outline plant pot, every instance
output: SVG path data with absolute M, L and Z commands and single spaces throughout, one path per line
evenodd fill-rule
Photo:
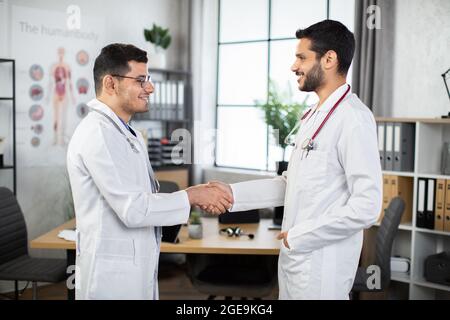
M 280 206 L 282 207 L 276 207 L 274 208 L 274 212 L 273 223 L 276 225 L 281 225 L 282 223 L 284 212 L 284 206 Z M 277 162 L 277 173 L 278 175 L 282 175 L 283 172 L 287 170 L 288 166 L 288 162 L 286 161 L 281 161 Z
M 201 239 L 203 236 L 203 229 L 201 224 L 190 224 L 188 227 L 188 228 L 189 237 L 192 239 Z
M 166 58 L 166 54 L 165 50 L 159 49 L 160 50 L 155 50 L 153 46 L 153 44 L 148 51 L 148 67 L 151 68 L 160 69 L 164 69 L 167 67 Z
M 287 170 L 288 166 L 288 162 L 286 161 L 279 161 L 275 164 L 277 164 L 277 173 L 278 175 L 282 175 L 283 172 Z

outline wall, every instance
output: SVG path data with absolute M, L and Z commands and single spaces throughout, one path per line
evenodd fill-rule
M 392 116 L 399 117 L 439 117 L 450 112 L 450 102 L 441 76 L 450 66 L 450 43 L 449 39 L 450 31 L 450 0 L 413 0 L 403 1 L 396 1 L 396 41 L 393 49 L 394 59 L 394 80 L 393 95 Z
M 218 4 L 218 0 L 193 0 L 191 33 L 192 39 L 192 74 L 193 96 L 194 128 L 194 175 L 193 180 L 195 184 L 203 182 L 203 176 L 202 172 L 203 168 L 213 166 L 214 162 L 215 129 L 216 105 L 217 51 Z
M 131 43 L 146 50 L 148 46 L 143 37 L 143 28 L 148 28 L 154 23 L 170 28 L 173 41 L 167 52 L 168 67 L 175 69 L 185 69 L 187 64 L 186 40 L 187 36 L 187 1 L 171 0 L 135 0 L 126 2 L 117 0 L 106 1 L 72 0 L 42 0 L 38 1 L 24 0 L 16 0 L 12 1 L 0 0 L 0 58 L 11 58 L 11 51 L 12 41 L 20 41 L 20 39 L 11 39 L 11 6 L 20 6 L 65 13 L 68 5 L 75 4 L 81 8 L 81 17 L 84 13 L 92 17 L 97 17 L 105 20 L 104 45 L 114 42 L 120 42 Z M 30 167 L 20 166 L 17 172 L 17 179 L 18 199 L 25 216 L 29 240 L 50 230 L 68 219 L 70 212 L 68 186 L 65 166 L 50 166 Z M 65 257 L 65 252 L 56 250 L 31 250 L 32 256 Z M 11 289 L 10 285 L 0 282 L 0 292 Z M 4 123 L 4 113 L 0 113 L 0 123 Z M 26 43 L 23 43 L 24 50 L 37 49 L 39 48 L 28 48 Z M 19 152 L 17 158 L 22 157 Z

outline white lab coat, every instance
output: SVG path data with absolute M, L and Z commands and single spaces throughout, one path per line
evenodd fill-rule
M 311 137 L 331 108 L 347 89 L 347 85 L 343 85 L 336 90 L 317 111 L 313 110 L 303 122 L 296 138 L 296 147 L 291 156 L 287 172 L 277 178 L 244 182 L 231 185 L 235 201 L 232 210 L 237 211 L 285 205 L 282 231 L 288 231 L 289 250 L 282 243 L 280 251 L 278 273 L 280 299 L 348 299 L 354 280 L 362 247 L 363 230 L 375 223 L 380 212 L 382 200 L 382 176 L 377 143 L 376 124 L 372 113 L 359 99 L 355 94 L 348 93 L 344 101 L 339 105 L 315 139 L 315 148 L 302 158 L 301 144 L 307 138 Z
M 76 299 L 158 299 L 157 272 L 161 234 L 160 226 L 186 223 L 191 209 L 186 191 L 181 191 L 169 194 L 152 193 L 148 168 L 150 164 L 142 135 L 136 130 L 137 137 L 133 136 L 109 107 L 94 98 L 88 105 L 108 115 L 135 145 L 140 153 L 135 153 L 126 139 L 109 120 L 93 110 L 83 119 L 74 132 L 68 148 L 67 163 L 75 208 L 77 233 L 76 254 Z

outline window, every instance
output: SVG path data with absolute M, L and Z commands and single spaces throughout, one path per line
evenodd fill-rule
M 341 21 L 353 32 L 354 26 L 354 0 L 219 0 L 219 25 L 217 95 L 217 110 L 216 165 L 219 166 L 272 171 L 276 169 L 276 161 L 281 161 L 282 153 L 265 122 L 263 112 L 255 106 L 257 101 L 263 102 L 267 100 L 269 79 L 275 82 L 281 91 L 292 92 L 293 101 L 303 102 L 306 97 L 309 105 L 318 101 L 317 95 L 300 92 L 297 87 L 296 78 L 290 70 L 294 57 L 295 47 L 298 41 L 295 37 L 295 31 L 328 18 Z M 351 83 L 351 69 L 347 80 Z M 286 153 L 286 159 L 289 158 L 289 148 Z

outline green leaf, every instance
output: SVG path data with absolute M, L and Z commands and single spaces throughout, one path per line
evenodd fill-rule
M 306 98 L 301 104 L 297 103 L 292 103 L 292 92 L 285 93 L 281 93 L 274 82 L 270 79 L 269 84 L 269 90 L 267 102 L 263 103 L 257 101 L 255 104 L 263 110 L 266 124 L 270 127 L 275 138 L 277 138 L 275 130 L 278 130 L 278 142 L 284 150 L 288 146 L 283 142 L 299 120 L 300 114 L 307 107 Z M 288 103 L 284 103 L 287 99 Z
M 169 46 L 171 42 L 171 37 L 172 36 L 168 35 L 166 37 L 162 39 L 161 43 L 161 47 L 165 49 L 167 49 Z
M 171 37 L 169 33 L 169 29 L 167 28 L 165 29 L 153 23 L 152 30 L 144 29 L 144 36 L 146 40 L 152 43 L 157 47 L 162 47 L 163 49 L 167 49 L 171 43 Z

